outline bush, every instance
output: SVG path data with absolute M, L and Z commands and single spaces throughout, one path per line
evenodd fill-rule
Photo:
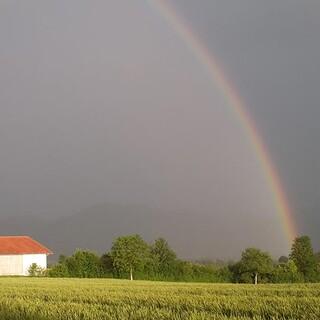
M 298 272 L 298 269 L 293 260 L 288 260 L 288 262 L 286 263 L 282 263 L 276 266 L 273 271 L 271 278 L 273 283 L 296 283 L 303 282 L 303 276 L 302 274 Z
M 46 270 L 43 268 L 39 266 L 36 263 L 32 263 L 29 268 L 28 271 L 29 276 L 34 277 L 36 277 L 45 276 Z
M 67 277 L 90 278 L 97 278 L 102 277 L 103 273 L 103 267 L 99 256 L 97 256 L 94 252 L 83 250 L 77 250 L 72 256 L 61 259 L 59 263 L 51 268 L 48 272 L 48 276 L 53 277 Z
M 61 277 L 62 278 L 68 277 L 70 276 L 66 265 L 63 263 L 59 263 L 48 269 L 47 274 L 49 277 L 53 277 L 57 278 Z

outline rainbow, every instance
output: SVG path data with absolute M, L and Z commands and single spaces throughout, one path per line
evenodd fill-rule
M 289 246 L 290 246 L 292 241 L 297 235 L 297 229 L 287 197 L 276 169 L 261 136 L 258 131 L 253 119 L 249 114 L 244 103 L 236 89 L 227 78 L 218 60 L 198 38 L 194 32 L 176 12 L 174 8 L 169 5 L 167 1 L 163 0 L 146 0 L 159 15 L 170 25 L 175 32 L 185 43 L 192 53 L 202 65 L 207 72 L 214 85 L 217 86 L 234 112 L 244 128 L 264 173 L 264 175 L 272 193 L 276 209 L 279 215 Z

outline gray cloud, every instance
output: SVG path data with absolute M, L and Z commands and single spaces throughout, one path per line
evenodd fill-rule
M 167 212 L 171 212 L 172 221 L 184 220 L 186 235 L 181 228 L 175 238 L 170 230 L 170 240 L 183 256 L 233 256 L 247 245 L 258 245 L 276 254 L 285 253 L 287 247 L 269 189 L 258 162 L 241 125 L 229 108 L 220 92 L 210 84 L 202 68 L 165 22 L 145 2 L 117 1 L 56 1 L 52 3 L 3 1 L 0 6 L 1 69 L 0 78 L 0 145 L 1 149 L 0 180 L 1 215 L 30 214 L 53 218 L 67 216 L 100 203 L 137 204 L 156 208 L 167 217 L 160 230 L 172 229 Z M 275 3 L 243 5 L 228 2 L 196 1 L 175 1 L 176 7 L 223 62 L 254 115 L 284 181 L 302 230 L 317 236 L 312 227 L 318 205 L 317 162 L 319 155 L 315 142 L 320 133 L 316 126 L 317 116 L 319 64 L 316 58 L 319 48 L 315 40 L 317 19 L 316 4 L 292 2 L 290 7 Z M 193 244 L 187 239 L 189 233 L 198 238 Z M 278 241 L 280 247 L 274 248 L 269 238 Z
M 271 153 L 286 188 L 301 233 L 311 234 L 316 243 L 320 241 L 317 230 L 319 219 L 319 164 L 320 152 L 317 146 L 320 136 L 318 121 L 320 117 L 320 94 L 319 90 L 320 72 L 318 31 L 320 27 L 320 7 L 318 1 L 270 1 L 266 2 L 256 1 L 205 1 L 196 4 L 192 1 L 173 1 L 179 10 L 194 27 L 207 46 L 219 57 L 232 80 L 244 98 L 250 111 L 253 115 Z

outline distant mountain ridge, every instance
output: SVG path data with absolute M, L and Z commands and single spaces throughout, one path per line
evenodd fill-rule
M 184 233 L 183 228 L 187 228 L 183 221 L 189 218 L 181 211 L 180 219 L 176 211 L 173 215 L 168 211 L 135 205 L 125 205 L 101 204 L 83 210 L 77 214 L 52 220 L 43 217 L 29 216 L 22 216 L 0 217 L 0 235 L 30 235 L 44 244 L 54 251 L 56 259 L 59 254 L 71 254 L 75 249 L 80 248 L 89 249 L 102 253 L 109 250 L 115 238 L 122 235 L 139 233 L 147 241 L 151 241 L 158 237 L 162 236 L 170 239 L 177 238 L 177 234 Z M 168 221 L 172 222 L 168 228 Z
M 149 243 L 159 237 L 164 237 L 181 258 L 188 259 L 215 259 L 219 258 L 232 259 L 238 256 L 244 248 L 254 246 L 262 247 L 257 242 L 262 231 L 268 234 L 268 228 L 274 227 L 265 220 L 254 220 L 254 228 L 252 228 L 252 221 L 247 221 L 240 215 L 230 215 L 231 221 L 225 221 L 229 218 L 217 215 L 213 212 L 195 211 L 161 208 L 152 208 L 141 205 L 121 205 L 108 203 L 92 206 L 72 215 L 54 219 L 29 215 L 17 216 L 0 216 L 0 235 L 30 235 L 51 249 L 55 254 L 49 260 L 54 261 L 58 259 L 59 254 L 71 255 L 77 248 L 93 250 L 101 254 L 110 250 L 113 241 L 119 236 L 131 234 L 139 234 Z M 245 242 L 242 238 L 242 234 L 247 237 L 250 232 L 250 242 Z M 274 248 L 273 242 L 269 240 L 270 249 Z M 284 254 L 280 250 L 275 255 Z

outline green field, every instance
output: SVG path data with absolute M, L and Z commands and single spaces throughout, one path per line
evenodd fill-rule
M 0 278 L 0 319 L 144 319 L 310 319 L 320 319 L 320 284 L 306 285 L 254 285 L 169 283 L 159 282 L 111 280 L 28 278 Z

